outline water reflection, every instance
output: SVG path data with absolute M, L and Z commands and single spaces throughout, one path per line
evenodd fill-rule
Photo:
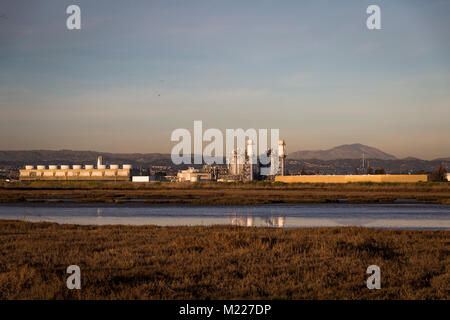
M 97 215 L 96 220 L 97 224 L 100 224 L 101 226 L 102 222 L 102 212 L 103 212 L 102 208 L 97 208 Z
M 165 226 L 229 224 L 234 226 L 287 228 L 292 227 L 321 227 L 354 226 L 389 228 L 419 228 L 450 229 L 450 207 L 445 205 L 415 204 L 367 205 L 334 204 L 325 205 L 278 205 L 256 206 L 205 206 L 201 207 L 161 206 L 118 206 L 56 205 L 0 205 L 0 219 L 22 219 L 28 221 L 44 221 L 75 224 L 94 224 L 161 225 Z
M 286 222 L 286 218 L 283 216 L 271 216 L 267 217 L 261 216 L 262 217 L 246 216 L 242 216 L 234 215 L 230 217 L 230 224 L 236 226 L 245 226 L 249 227 L 256 226 L 279 227 L 285 227 Z
M 265 220 L 267 226 L 272 227 L 283 227 L 285 226 L 286 218 L 282 216 L 277 216 L 279 217 L 270 217 L 266 219 Z
M 238 226 L 246 226 L 250 227 L 254 226 L 254 218 L 250 216 L 246 217 L 243 217 L 233 216 L 230 218 L 231 224 L 231 225 Z

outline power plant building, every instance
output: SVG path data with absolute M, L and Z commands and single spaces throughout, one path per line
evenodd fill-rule
M 286 146 L 284 140 L 278 140 L 278 153 L 274 153 L 271 149 L 266 151 L 265 157 L 271 160 L 266 164 L 261 163 L 261 159 L 255 156 L 257 155 L 256 149 L 252 140 L 246 140 L 246 148 L 244 152 L 239 152 L 238 150 L 234 150 L 231 158 L 228 162 L 228 171 L 231 176 L 239 176 L 241 180 L 247 181 L 258 180 L 261 176 L 265 175 L 265 176 L 269 175 L 276 176 L 274 175 L 285 176 Z M 271 166 L 277 159 L 273 157 L 278 157 L 278 167 L 272 170 Z
M 192 182 L 207 181 L 211 181 L 212 179 L 212 174 L 209 172 L 205 172 L 191 167 L 187 169 L 179 171 L 177 175 L 177 180 L 181 182 Z
M 93 165 L 72 165 L 72 168 L 68 165 L 49 165 L 48 168 L 44 165 L 26 165 L 24 169 L 19 170 L 19 179 L 22 181 L 47 180 L 66 181 L 130 181 L 132 172 L 132 166 L 128 164 L 124 164 L 121 169 L 118 164 L 110 164 L 108 169 L 106 165 L 102 165 L 102 158 L 99 156 L 96 169 Z

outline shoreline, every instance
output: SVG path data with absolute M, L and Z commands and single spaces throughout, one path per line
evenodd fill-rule
M 450 231 L 450 227 L 400 227 L 360 226 L 350 226 L 352 225 L 344 226 L 286 226 L 280 227 L 257 225 L 259 226 L 237 226 L 230 224 L 222 223 L 224 224 L 206 224 L 180 225 L 176 224 L 170 225 L 160 225 L 152 223 L 135 224 L 123 223 L 104 223 L 100 224 L 90 223 L 58 222 L 57 221 L 37 220 L 34 221 L 30 220 L 25 220 L 17 218 L 5 219 L 0 216 L 0 223 L 5 222 L 13 222 L 37 224 L 44 223 L 55 224 L 59 226 L 66 226 L 87 227 L 91 228 L 98 227 L 110 227 L 114 226 L 125 227 L 153 227 L 174 228 L 181 227 L 194 228 L 201 227 L 205 228 L 224 227 L 252 228 L 257 229 L 264 229 L 268 228 L 273 229 L 287 230 L 306 229 L 329 229 L 352 228 L 370 229 L 392 231 L 428 231 L 433 232 L 442 231 L 446 232 Z

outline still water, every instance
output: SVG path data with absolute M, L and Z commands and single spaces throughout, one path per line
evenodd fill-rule
M 107 205 L 103 204 L 95 205 L 70 204 L 46 205 L 24 205 L 20 204 L 0 205 L 0 219 L 17 219 L 35 222 L 40 221 L 86 225 L 91 224 L 101 225 L 112 224 L 176 226 L 185 225 L 205 225 L 226 224 L 244 226 L 304 227 L 359 226 L 369 227 L 415 229 L 450 229 L 450 206 L 446 205 L 409 203 L 400 204 L 305 204 L 283 205 L 237 206 L 147 206 Z

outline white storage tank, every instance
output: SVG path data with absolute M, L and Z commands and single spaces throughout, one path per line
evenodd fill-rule
M 97 169 L 106 169 L 106 165 L 100 164 L 98 164 L 97 167 Z
M 46 168 L 46 166 L 44 165 L 38 165 L 37 168 L 39 170 L 45 170 Z
M 122 168 L 125 169 L 132 169 L 132 165 L 130 164 L 123 164 Z
M 65 170 L 69 169 L 69 165 L 62 165 L 59 167 L 63 170 Z
M 94 169 L 94 165 L 85 165 L 85 169 L 92 170 L 90 169 Z
M 81 165 L 72 165 L 72 169 L 79 170 L 81 169 Z
M 34 166 L 32 165 L 26 165 L 25 168 L 27 170 L 33 170 L 34 168 Z
M 119 169 L 119 165 L 113 164 L 111 164 L 110 167 L 110 169 Z

